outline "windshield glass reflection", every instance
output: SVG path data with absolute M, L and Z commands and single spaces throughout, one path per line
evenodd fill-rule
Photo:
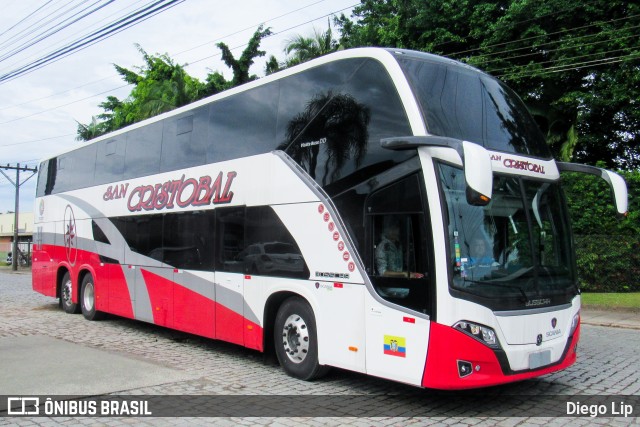
M 493 298 L 508 296 L 528 300 L 534 297 L 548 296 L 567 292 L 575 287 L 569 227 L 558 184 L 532 181 L 516 177 L 497 176 L 494 180 L 494 196 L 489 206 L 480 207 L 467 204 L 465 194 L 465 182 L 463 170 L 446 165 L 440 165 L 440 177 L 448 209 L 450 250 L 453 269 L 452 287 L 484 297 Z

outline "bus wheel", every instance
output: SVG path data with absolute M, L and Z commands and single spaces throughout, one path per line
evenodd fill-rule
M 96 310 L 95 301 L 95 290 L 94 281 L 91 274 L 88 274 L 84 276 L 81 287 L 81 308 L 83 316 L 88 320 L 101 320 L 104 314 Z
M 60 305 L 66 313 L 75 314 L 79 312 L 78 304 L 74 303 L 72 299 L 73 291 L 73 285 L 69 274 L 68 272 L 64 274 L 61 285 L 60 294 Z
M 320 365 L 318 361 L 318 348 L 315 318 L 312 310 L 308 303 L 299 297 L 291 297 L 284 302 L 279 309 L 275 320 L 274 335 L 276 354 L 279 362 L 287 374 L 303 380 L 310 380 L 320 377 L 328 371 L 328 367 Z

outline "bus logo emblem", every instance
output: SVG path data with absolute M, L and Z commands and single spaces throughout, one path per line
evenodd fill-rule
M 555 328 L 557 324 L 557 319 L 555 318 L 554 317 L 551 321 L 552 328 L 556 329 Z
M 65 229 L 64 240 L 65 249 L 68 261 L 72 266 L 75 265 L 77 254 L 77 233 L 75 216 L 73 210 L 69 204 L 65 209 L 64 224 Z

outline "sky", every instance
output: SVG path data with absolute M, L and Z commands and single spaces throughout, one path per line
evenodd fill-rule
M 209 72 L 220 71 L 230 80 L 232 73 L 220 59 L 220 51 L 214 44 L 225 42 L 237 58 L 260 23 L 270 27 L 275 34 L 263 40 L 260 47 L 268 54 L 253 65 L 252 74 L 264 77 L 264 62 L 272 54 L 281 61 L 285 59 L 284 48 L 286 41 L 297 35 L 312 36 L 314 29 L 325 31 L 327 27 L 327 16 L 344 14 L 349 17 L 358 0 L 240 0 L 233 2 L 221 2 L 209 0 L 185 0 L 152 17 L 99 42 L 38 69 L 11 79 L 0 80 L 0 165 L 36 167 L 41 160 L 83 143 L 75 140 L 78 123 L 89 123 L 92 117 L 102 112 L 98 105 L 111 95 L 123 99 L 132 91 L 114 70 L 113 63 L 133 70 L 144 63 L 135 45 L 139 44 L 148 54 L 167 54 L 177 63 L 184 65 L 190 75 L 203 80 Z M 2 1 L 0 20 L 0 77 L 112 22 L 116 18 L 150 3 L 150 0 L 12 0 Z M 54 34 L 34 38 L 52 24 L 63 20 L 57 16 L 75 6 L 77 11 L 93 6 L 105 6 Z M 5 176 L 0 175 L 0 214 L 15 210 L 15 188 Z M 37 176 L 33 176 L 20 187 L 20 212 L 33 212 Z M 15 182 L 15 170 L 3 170 Z M 21 172 L 20 181 L 24 181 L 32 173 Z M 30 39 L 41 39 L 30 47 Z

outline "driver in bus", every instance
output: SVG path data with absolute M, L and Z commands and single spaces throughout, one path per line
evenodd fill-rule
M 482 238 L 478 237 L 473 239 L 470 248 L 469 252 L 470 254 L 468 266 L 471 267 L 488 267 L 493 266 L 497 264 L 489 250 L 489 246 L 486 240 Z
M 403 271 L 403 248 L 400 236 L 400 222 L 396 217 L 384 222 L 386 225 L 382 234 L 381 240 L 376 249 L 376 267 L 379 275 L 386 277 L 417 278 L 422 278 L 425 276 L 420 273 Z

